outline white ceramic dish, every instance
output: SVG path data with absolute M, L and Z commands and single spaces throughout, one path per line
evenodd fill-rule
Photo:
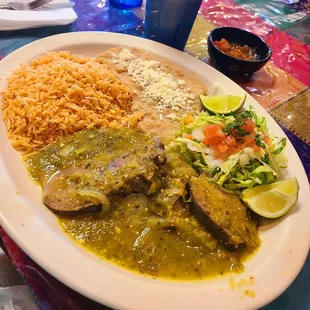
M 287 177 L 297 176 L 300 186 L 298 205 L 287 216 L 274 222 L 266 223 L 260 227 L 261 246 L 257 254 L 245 264 L 245 272 L 240 275 L 232 275 L 201 282 L 172 282 L 147 278 L 141 276 L 120 268 L 108 262 L 100 260 L 71 241 L 61 230 L 56 217 L 41 203 L 41 191 L 28 177 L 21 161 L 20 154 L 13 149 L 6 135 L 4 123 L 1 119 L 0 124 L 1 169 L 0 182 L 0 223 L 13 240 L 34 260 L 52 275 L 76 291 L 96 301 L 118 309 L 170 309 L 257 309 L 271 301 L 283 292 L 293 281 L 302 267 L 309 249 L 310 235 L 310 210 L 309 205 L 310 197 L 308 181 L 302 165 L 292 145 L 288 141 L 287 152 L 289 163 Z M 0 62 L 1 81 L 0 88 L 6 87 L 5 78 L 22 63 L 27 62 L 47 51 L 67 50 L 89 56 L 94 56 L 106 49 L 121 45 L 141 48 L 162 56 L 185 68 L 196 72 L 209 87 L 215 84 L 222 93 L 239 94 L 243 91 L 239 86 L 211 67 L 181 52 L 155 42 L 135 37 L 120 34 L 93 32 L 89 33 L 79 32 L 48 37 L 25 46 L 12 53 Z M 267 117 L 270 131 L 284 137 L 283 131 L 261 106 L 248 95 L 247 104 L 253 105 L 258 113 Z M 248 279 L 251 275 L 254 279 L 254 283 L 242 286 L 234 290 L 229 287 L 229 279 Z M 242 297 L 245 289 L 255 292 L 255 298 Z

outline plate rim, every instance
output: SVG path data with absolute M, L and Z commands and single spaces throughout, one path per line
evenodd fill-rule
M 5 64 L 25 50 L 31 50 L 34 46 L 44 50 L 49 50 L 48 46 L 59 39 L 59 41 L 69 39 L 65 43 L 76 40 L 75 44 L 78 44 L 80 40 L 88 41 L 93 38 L 93 44 L 103 43 L 102 45 L 110 43 L 108 42 L 99 42 L 101 39 L 111 41 L 118 39 L 125 46 L 129 46 L 126 42 L 131 41 L 129 45 L 136 41 L 139 49 L 144 42 L 148 47 L 158 48 L 162 52 L 167 51 L 179 55 L 179 57 L 201 66 L 208 66 L 210 71 L 214 72 L 229 83 L 233 83 L 241 89 L 237 84 L 215 69 L 185 53 L 159 43 L 135 36 L 105 32 L 76 32 L 56 35 L 37 40 L 21 47 L 11 53 L 2 59 L 0 65 L 1 69 Z M 140 309 L 139 304 L 131 305 L 127 305 L 119 300 L 112 299 L 107 296 L 103 299 L 98 297 L 98 294 L 95 294 L 81 285 L 77 285 L 59 273 L 58 269 L 45 261 L 40 260 L 34 247 L 28 247 L 22 239 L 16 229 L 10 225 L 2 211 L 0 205 L 0 223 L 4 229 L 23 251 L 37 263 L 54 277 L 63 283 L 79 293 L 100 303 L 116 308 L 122 307 L 124 309 Z M 302 267 L 307 257 L 310 243 L 310 233 L 307 240 L 303 243 L 309 247 L 304 246 L 303 251 L 300 251 L 300 258 L 294 269 L 293 275 L 290 276 L 286 282 L 281 284 L 281 289 L 274 293 L 271 300 L 269 296 L 258 302 L 254 300 L 250 303 L 256 307 L 263 306 L 278 296 L 294 281 Z M 293 149 L 294 157 L 297 156 L 299 163 L 302 167 L 303 172 L 302 179 L 307 181 L 306 173 L 297 153 L 288 138 L 288 144 Z M 263 109 L 255 99 L 248 94 L 248 98 L 250 97 L 254 105 L 255 110 L 260 110 L 260 115 Z M 273 122 L 279 128 L 283 136 L 286 136 L 281 128 L 272 118 L 266 110 L 263 114 L 268 113 L 268 123 Z M 310 199 L 309 187 L 304 194 Z M 171 61 L 166 55 L 159 55 L 162 56 Z M 203 307 L 209 304 L 207 300 L 207 304 L 203 303 Z M 4 162 L 1 153 L 1 162 Z M 154 54 L 158 54 L 155 50 Z M 310 213 L 308 210 L 308 218 Z M 163 283 L 159 279 L 158 282 Z M 156 282 L 155 286 L 159 286 Z M 197 71 L 193 70 L 194 74 Z M 85 44 L 91 44 L 89 42 Z M 310 231 L 308 226 L 309 233 Z

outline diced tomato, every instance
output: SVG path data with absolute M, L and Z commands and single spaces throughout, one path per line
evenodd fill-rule
M 236 137 L 237 135 L 237 130 L 236 129 L 232 129 L 231 134 L 232 136 Z
M 271 138 L 267 136 L 262 140 L 268 145 L 272 144 L 271 143 Z
M 246 119 L 244 122 L 244 124 L 240 127 L 243 129 L 248 132 L 252 132 L 253 131 L 255 127 L 255 123 L 250 119 Z
M 231 147 L 226 151 L 230 154 L 228 155 L 232 155 L 238 153 L 241 149 L 238 147 Z
M 255 139 L 254 138 L 250 136 L 246 136 L 244 139 L 245 143 L 248 145 L 252 145 L 255 141 Z
M 232 155 L 234 151 L 235 148 L 234 147 L 230 147 L 227 151 L 229 155 Z
M 225 141 L 228 146 L 235 146 L 236 144 L 236 139 L 231 135 L 229 135 L 225 137 Z
M 190 134 L 185 134 L 182 136 L 186 139 L 193 140 L 193 136 Z
M 227 153 L 223 153 L 217 150 L 215 150 L 214 153 L 214 157 L 217 159 L 222 159 L 228 156 Z
M 215 147 L 216 146 L 224 140 L 219 136 L 215 135 L 213 136 L 206 137 L 202 142 L 203 142 L 203 143 L 212 147 Z
M 212 125 L 206 125 L 203 130 L 204 133 L 206 137 L 217 135 L 222 137 L 226 136 L 225 135 L 222 130 L 221 126 L 219 124 L 216 124 Z
M 263 133 L 260 134 L 260 139 L 261 139 L 268 145 L 270 145 L 272 141 L 270 137 L 267 135 Z
M 187 125 L 193 122 L 195 119 L 191 114 L 188 114 L 184 119 L 184 123 Z
M 206 138 L 204 138 L 201 142 L 206 145 L 208 144 L 208 139 Z
M 251 147 L 253 148 L 254 152 L 259 152 L 261 149 L 259 146 L 254 143 Z
M 241 140 L 244 142 L 237 142 L 236 147 L 239 147 L 237 148 L 241 149 L 245 148 L 247 144 L 246 143 L 243 139 Z
M 225 135 L 221 128 L 222 127 L 217 124 L 213 125 L 208 125 L 204 127 L 203 131 L 206 137 L 207 138 L 203 140 L 203 143 L 207 144 L 211 146 L 215 146 L 220 143 L 225 139 Z
M 242 149 L 238 147 L 235 148 L 235 153 L 237 153 L 241 151 Z
M 222 153 L 226 152 L 228 149 L 229 148 L 225 142 L 223 141 L 222 143 L 218 144 L 218 150 Z

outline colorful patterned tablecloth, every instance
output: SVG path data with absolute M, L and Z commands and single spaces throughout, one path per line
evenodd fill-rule
M 234 26 L 254 32 L 266 40 L 273 50 L 272 60 L 262 69 L 247 80 L 240 79 L 235 81 L 256 99 L 279 123 L 295 147 L 303 163 L 309 180 L 310 180 L 310 89 L 310 46 L 310 3 L 306 0 L 234 0 L 204 0 L 202 4 L 186 47 L 184 51 L 205 62 L 209 62 L 207 47 L 207 37 L 210 30 L 217 26 Z M 107 0 L 75 0 L 75 8 L 78 18 L 72 25 L 14 31 L 0 32 L 0 59 L 20 47 L 35 40 L 55 34 L 76 31 L 105 31 L 126 33 L 143 37 L 144 27 L 144 8 L 124 11 L 111 8 Z M 108 309 L 74 292 L 51 276 L 27 256 L 23 252 L 0 227 L 0 244 L 28 286 L 40 308 L 45 309 L 77 310 L 82 309 Z M 295 281 L 283 294 L 264 309 L 271 310 L 310 310 L 310 255 L 307 260 L 301 272 Z

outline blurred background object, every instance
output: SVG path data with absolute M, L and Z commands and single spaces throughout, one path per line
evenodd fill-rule
M 0 246 L 0 310 L 21 310 L 25 309 L 30 310 L 34 310 L 38 309 L 34 299 L 25 283 L 14 267 L 12 263 L 2 250 Z
M 145 19 L 146 23 L 145 32 L 146 37 L 178 49 L 183 50 L 187 41 L 201 4 L 202 0 L 148 0 L 146 3 L 146 14 Z
M 117 8 L 122 9 L 131 9 L 136 8 L 141 6 L 143 1 L 141 0 L 111 0 L 111 5 Z

